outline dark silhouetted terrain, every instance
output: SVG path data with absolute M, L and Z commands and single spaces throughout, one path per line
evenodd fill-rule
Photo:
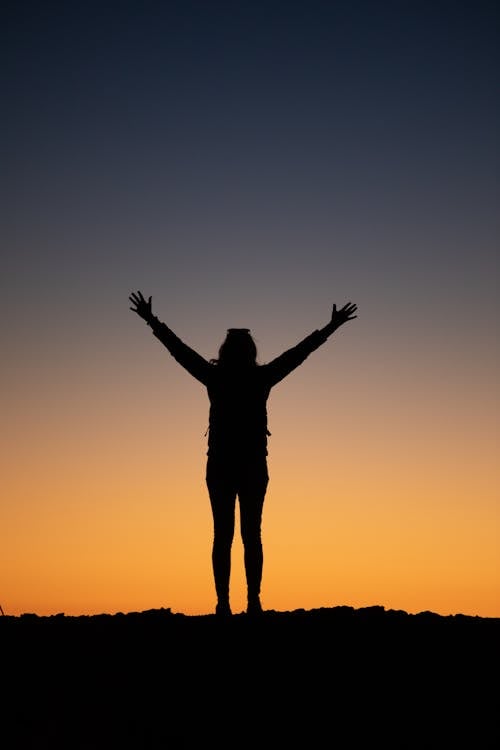
M 476 750 L 499 747 L 499 666 L 500 620 L 457 615 L 445 617 L 428 612 L 415 615 L 375 607 L 360 609 L 337 607 L 307 611 L 267 612 L 256 620 L 241 614 L 222 621 L 213 615 L 187 616 L 164 609 L 135 613 L 81 617 L 21 615 L 0 617 L 3 695 L 0 741 L 5 750 L 56 748 L 71 750 L 246 747 L 303 748 L 450 748 L 455 745 Z

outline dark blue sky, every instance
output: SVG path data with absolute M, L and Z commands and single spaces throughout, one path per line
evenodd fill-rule
M 158 295 L 181 294 L 180 305 L 191 289 L 205 305 L 219 299 L 223 320 L 242 299 L 242 286 L 251 290 L 243 316 L 259 296 L 265 308 L 303 294 L 305 307 L 313 287 L 320 299 L 336 295 L 399 302 L 410 284 L 428 293 L 435 304 L 450 292 L 452 305 L 466 293 L 491 298 L 498 250 L 498 4 L 490 2 L 313 2 L 6 2 L 2 11 L 4 245 L 11 293 L 24 310 L 53 301 L 63 288 L 71 300 L 90 284 L 128 292 L 129 286 L 145 285 Z

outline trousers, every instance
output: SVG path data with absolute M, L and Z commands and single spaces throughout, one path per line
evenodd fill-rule
M 216 592 L 219 602 L 229 602 L 229 594 L 231 563 L 231 550 L 234 536 L 236 499 L 239 503 L 241 536 L 243 545 L 245 572 L 249 599 L 260 596 L 263 566 L 263 552 L 261 534 L 262 512 L 269 479 L 266 455 L 253 456 L 226 455 L 220 456 L 208 456 L 206 468 L 206 479 L 213 519 L 212 565 Z

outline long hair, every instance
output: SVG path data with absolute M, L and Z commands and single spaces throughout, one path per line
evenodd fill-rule
M 212 359 L 211 363 L 221 366 L 234 366 L 238 367 L 245 366 L 257 366 L 257 348 L 248 328 L 229 328 L 227 332 L 226 338 L 220 346 L 217 359 Z

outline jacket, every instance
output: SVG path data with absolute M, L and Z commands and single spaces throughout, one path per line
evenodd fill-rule
M 267 455 L 268 424 L 267 401 L 272 388 L 301 364 L 307 357 L 327 340 L 330 332 L 327 328 L 313 332 L 297 344 L 268 363 L 237 368 L 210 362 L 188 346 L 166 325 L 153 316 L 149 323 L 154 334 L 181 366 L 207 388 L 209 403 L 208 456 L 245 456 L 249 458 Z

